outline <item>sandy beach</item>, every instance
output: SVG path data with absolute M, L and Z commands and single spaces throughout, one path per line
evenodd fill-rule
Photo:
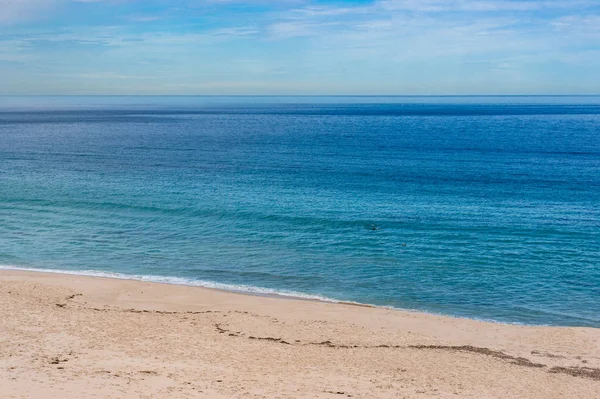
M 343 398 L 600 398 L 600 330 L 588 328 L 531 327 L 498 324 L 377 308 L 245 295 L 200 288 L 102 278 L 17 271 L 0 271 L 0 398 Z

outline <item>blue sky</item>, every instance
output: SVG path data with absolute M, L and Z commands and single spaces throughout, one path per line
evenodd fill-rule
M 0 0 L 0 94 L 600 94 L 600 0 L 375 0 L 369 1 L 261 0 Z

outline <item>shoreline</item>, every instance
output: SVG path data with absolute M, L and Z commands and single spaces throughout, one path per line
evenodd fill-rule
M 306 294 L 300 292 L 271 289 L 255 286 L 243 285 L 247 290 L 241 288 L 237 289 L 231 284 L 220 283 L 201 280 L 197 280 L 168 276 L 134 275 L 112 272 L 92 271 L 94 270 L 73 271 L 58 269 L 45 269 L 0 265 L 0 271 L 16 271 L 88 277 L 111 279 L 129 281 L 135 281 L 197 288 L 244 295 L 278 299 L 299 300 L 326 303 L 344 304 L 358 306 L 378 308 L 386 308 L 403 311 L 405 309 L 399 309 L 391 307 L 380 306 L 349 301 L 344 301 L 317 295 Z M 407 308 L 406 311 L 412 311 Z
M 5 265 L 0 265 L 0 274 L 4 271 L 26 272 L 58 275 L 87 277 L 130 281 L 196 288 L 234 294 L 276 299 L 305 301 L 321 303 L 337 304 L 367 308 L 381 309 L 440 317 L 445 317 L 458 320 L 465 320 L 502 325 L 538 327 L 573 328 L 597 328 L 599 327 L 560 325 L 538 324 L 501 321 L 497 320 L 454 315 L 423 310 L 371 304 L 351 301 L 339 300 L 323 296 L 291 291 L 271 289 L 246 285 L 242 286 L 248 290 L 234 288 L 234 285 L 207 281 L 165 276 L 137 275 L 131 275 L 122 273 L 106 272 L 89 270 L 73 271 L 58 269 L 43 269 Z
M 2 397 L 125 398 L 265 397 L 304 398 L 359 397 L 363 398 L 496 397 L 558 398 L 567 397 L 595 397 L 600 389 L 600 328 L 509 325 L 375 307 L 250 295 L 207 288 L 98 277 L 1 269 L 0 274 L 0 391 Z

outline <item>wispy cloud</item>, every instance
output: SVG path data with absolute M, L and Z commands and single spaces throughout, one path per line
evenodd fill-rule
M 514 0 L 380 0 L 379 5 L 388 10 L 408 10 L 422 12 L 439 12 L 452 11 L 475 12 L 519 11 L 532 11 L 546 9 L 566 9 L 578 7 L 589 7 L 594 6 L 595 2 L 591 0 L 528 0 L 524 1 Z
M 160 16 L 156 15 L 133 15 L 129 17 L 129 20 L 133 22 L 153 22 L 158 21 L 164 19 Z
M 586 80 L 594 67 L 600 68 L 600 3 L 590 0 L 382 0 L 356 3 L 333 1 L 292 0 L 286 1 L 180 0 L 175 4 L 161 0 L 134 1 L 122 0 L 0 0 L 0 21 L 5 27 L 0 35 L 0 72 L 14 80 L 40 85 L 51 77 L 56 85 L 43 84 L 46 89 L 59 87 L 95 90 L 104 82 L 106 88 L 144 86 L 144 90 L 183 92 L 193 90 L 232 91 L 236 84 L 243 91 L 277 90 L 299 92 L 313 90 L 345 92 L 423 91 L 483 92 L 545 87 L 563 87 L 557 76 L 570 84 L 561 90 L 572 91 L 579 87 L 600 87 L 600 83 L 589 84 Z M 26 22 L 39 21 L 35 26 Z
M 0 0 L 0 23 L 10 23 L 8 24 L 16 23 L 23 20 L 40 17 L 45 12 L 60 4 L 63 0 Z

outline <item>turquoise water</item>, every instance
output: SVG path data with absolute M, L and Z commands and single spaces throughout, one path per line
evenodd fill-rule
M 600 97 L 0 97 L 0 266 L 129 277 L 263 293 L 274 293 L 358 302 L 511 323 L 600 326 Z

